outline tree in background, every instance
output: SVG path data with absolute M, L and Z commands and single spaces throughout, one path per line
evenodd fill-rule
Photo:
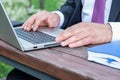
M 12 19 L 13 20 L 24 21 L 31 15 L 39 11 L 45 9 L 43 10 L 47 10 L 50 11 L 59 9 L 59 8 L 65 0 L 2 0 L 4 4 L 6 10 L 11 20 Z
M 33 6 L 30 6 L 30 4 L 29 0 L 2 0 L 6 10 L 10 18 L 10 19 L 15 20 L 17 20 L 21 21 L 19 20 L 25 21 L 27 17 L 28 18 L 29 17 L 29 13 L 30 11 L 34 11 L 35 10 Z

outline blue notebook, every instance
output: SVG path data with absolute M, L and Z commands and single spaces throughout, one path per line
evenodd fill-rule
M 88 48 L 88 60 L 92 61 L 105 65 L 115 68 L 120 69 L 120 41 L 114 41 L 112 42 L 100 45 L 94 47 Z

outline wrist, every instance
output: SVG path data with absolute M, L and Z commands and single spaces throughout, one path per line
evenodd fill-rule
M 108 23 L 107 22 L 106 26 L 108 29 L 112 31 L 112 28 L 110 24 Z
M 108 35 L 109 33 L 108 38 L 109 42 L 113 41 L 112 40 L 112 28 L 110 24 L 108 24 L 110 23 L 106 24 L 106 26 L 108 29 Z
M 58 26 L 59 28 L 63 25 L 64 21 L 64 15 L 59 11 L 55 11 L 51 12 L 54 13 L 58 14 L 59 18 L 60 16 L 60 21 Z
M 56 13 L 52 13 L 55 15 L 56 21 L 56 27 L 58 27 L 60 23 L 60 16 Z

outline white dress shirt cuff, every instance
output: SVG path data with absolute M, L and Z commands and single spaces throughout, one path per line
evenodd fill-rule
M 59 28 L 63 25 L 64 21 L 64 14 L 63 16 L 62 12 L 58 11 L 53 11 L 53 13 L 55 13 L 59 15 L 60 17 L 60 22 L 58 26 Z
M 120 22 L 109 22 L 110 26 L 111 24 L 113 34 L 112 41 L 120 40 Z

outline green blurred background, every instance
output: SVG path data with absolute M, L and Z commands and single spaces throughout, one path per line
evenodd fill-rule
M 41 10 L 45 10 L 49 11 L 58 10 L 62 4 L 63 4 L 65 0 L 41 0 L 42 1 L 44 2 L 40 2 L 40 0 L 8 0 L 2 0 L 8 14 L 11 20 L 23 21 L 21 22 L 25 21 L 28 17 L 37 12 Z M 0 62 L 0 79 L 6 77 L 9 72 L 13 69 L 15 68 L 2 62 Z M 42 9 L 39 8 L 44 8 Z

